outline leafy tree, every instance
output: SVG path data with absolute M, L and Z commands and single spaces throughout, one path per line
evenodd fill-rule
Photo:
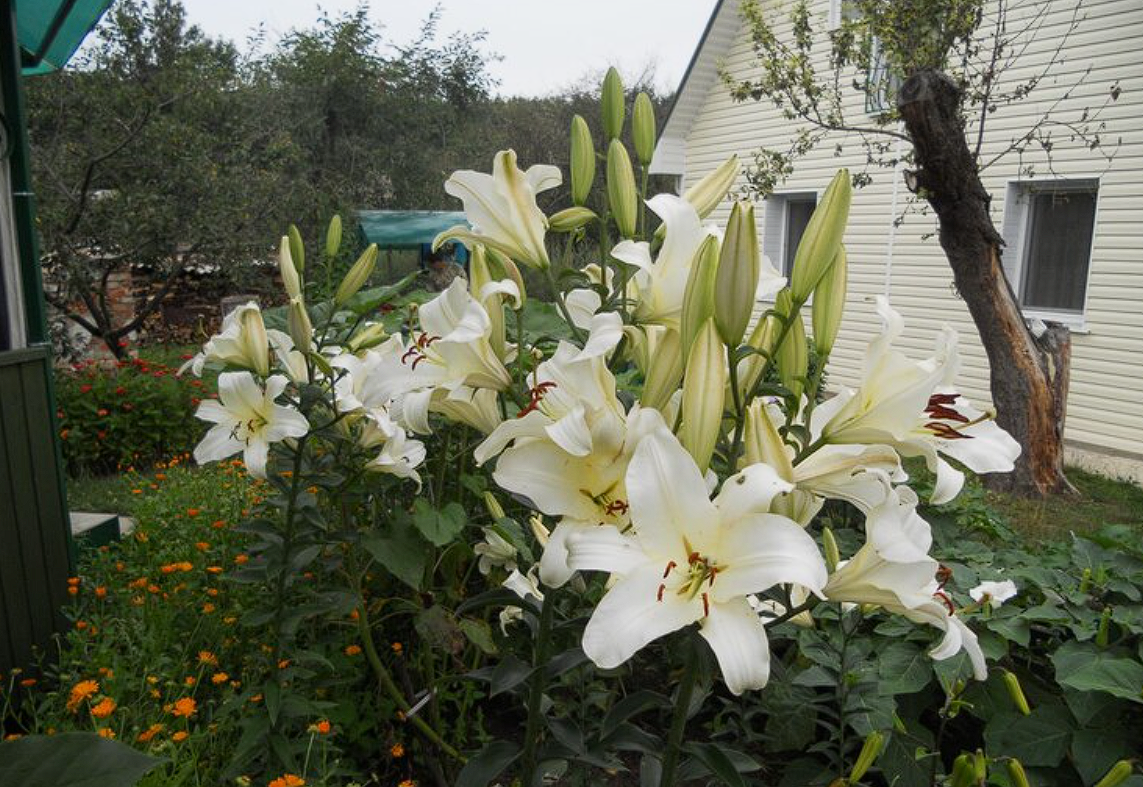
M 984 156 L 985 128 L 1006 109 L 1032 98 L 1062 61 L 1063 44 L 1082 23 L 1078 2 L 1059 44 L 1042 69 L 1019 81 L 1004 78 L 1045 25 L 1051 4 L 1042 3 L 1017 25 L 1009 26 L 1010 0 L 1001 0 L 986 12 L 984 0 L 845 0 L 839 27 L 827 38 L 813 34 L 814 20 L 805 0 L 798 2 L 789 14 L 790 34 L 784 36 L 756 0 L 748 0 L 741 6 L 755 56 L 757 75 L 743 80 L 723 72 L 735 100 L 769 101 L 800 126 L 786 149 L 760 149 L 750 178 L 755 191 L 766 194 L 791 171 L 793 161 L 823 143 L 840 146 L 839 134 L 860 140 L 869 166 L 854 177 L 858 186 L 869 181 L 872 170 L 898 164 L 897 143 L 909 146 L 902 154 L 910 167 L 905 174 L 907 187 L 938 216 L 939 240 L 954 273 L 954 281 L 975 322 L 991 366 L 991 391 L 1000 424 L 1020 442 L 1024 450 L 1014 473 L 990 477 L 990 484 L 1029 496 L 1073 491 L 1063 472 L 1062 426 L 1066 402 L 1070 341 L 1067 327 L 1052 322 L 1039 337 L 1029 330 L 1001 263 L 1003 241 L 990 216 L 991 197 L 979 175 L 1005 156 L 1041 151 L 1050 163 L 1053 149 L 1060 142 L 1084 145 L 1110 160 L 1116 144 L 1105 144 L 1100 112 L 1119 95 L 1114 85 L 1102 105 L 1062 117 L 1057 100 L 997 154 Z M 881 113 L 853 118 L 845 110 L 868 99 L 882 101 Z M 1086 71 L 1065 93 L 1066 97 L 1083 81 Z

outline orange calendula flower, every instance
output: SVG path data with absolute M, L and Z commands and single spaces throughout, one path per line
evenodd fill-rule
M 195 714 L 197 707 L 196 701 L 192 698 L 188 697 L 184 697 L 175 702 L 171 711 L 173 716 L 188 718 Z
M 200 514 L 200 509 L 196 508 L 188 508 L 186 513 L 188 517 L 196 517 Z
M 278 669 L 285 669 L 290 666 L 291 661 L 288 659 L 283 659 L 278 662 Z
M 280 777 L 271 781 L 267 787 L 304 787 L 306 783 L 304 779 L 293 774 L 287 773 Z
M 100 586 L 95 588 L 94 593 L 96 597 L 102 599 L 106 597 L 108 592 L 106 587 Z
M 319 734 L 326 735 L 330 733 L 332 729 L 331 723 L 325 719 L 317 721 L 313 726 L 313 730 Z
M 406 779 L 399 783 L 398 787 L 416 787 L 416 782 L 410 779 Z
M 138 734 L 135 741 L 142 743 L 150 742 L 156 735 L 164 729 L 165 725 L 157 723 L 152 725 L 146 730 Z
M 217 664 L 217 657 L 210 651 L 203 650 L 198 652 L 198 662 L 202 664 L 213 665 Z
M 20 685 L 25 688 L 30 688 L 36 685 L 37 680 L 33 678 L 28 678 L 20 681 Z
M 104 727 L 97 730 L 100 737 L 107 739 L 114 739 L 116 736 L 113 730 L 107 727 Z
M 402 643 L 398 642 L 392 642 L 391 647 L 392 651 L 397 655 L 401 655 L 403 652 L 403 647 Z
M 67 709 L 74 713 L 83 702 L 96 694 L 99 690 L 99 683 L 94 680 L 83 680 L 73 686 L 70 692 L 67 704 Z
M 218 672 L 211 676 L 211 682 L 216 685 L 218 685 L 227 682 L 229 679 L 229 675 L 225 672 Z
M 180 731 L 175 732 L 171 737 L 171 740 L 177 743 L 186 740 L 190 735 L 185 731 Z
M 234 558 L 234 562 L 239 565 L 243 565 L 249 561 L 249 556 L 245 554 L 239 554 Z
M 206 572 L 214 575 L 221 574 L 223 571 L 222 567 L 218 566 L 210 566 L 206 568 Z
M 116 708 L 116 703 L 112 698 L 105 697 L 95 705 L 91 707 L 90 712 L 93 717 L 98 718 L 106 718 L 112 714 Z
M 349 656 L 354 656 L 359 655 L 362 651 L 361 647 L 355 644 L 351 644 L 344 649 L 345 654 Z
M 202 605 L 201 612 L 204 614 L 210 614 L 214 612 L 216 608 L 214 604 L 208 602 Z
M 198 680 L 193 676 L 187 676 L 184 680 L 185 685 L 188 687 L 193 687 Z
M 217 520 L 211 523 L 212 528 L 217 529 L 222 529 L 226 527 L 226 520 Z
M 196 542 L 195 547 L 200 551 L 204 552 L 210 549 L 210 545 L 208 542 L 200 541 L 201 542 Z
M 405 750 L 402 744 L 398 742 L 393 745 L 390 749 L 390 755 L 394 758 L 401 758 L 405 755 Z

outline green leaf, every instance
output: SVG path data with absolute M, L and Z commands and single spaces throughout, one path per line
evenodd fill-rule
M 928 684 L 932 676 L 932 660 L 919 646 L 909 642 L 895 642 L 885 647 L 880 656 L 878 665 L 881 693 L 889 695 L 908 694 L 920 691 Z
M 418 634 L 431 648 L 444 651 L 458 656 L 464 650 L 465 636 L 453 617 L 445 608 L 439 605 L 435 605 L 418 613 L 414 620 L 414 627 Z
M 495 655 L 499 652 L 493 640 L 491 628 L 487 622 L 478 619 L 464 618 L 459 621 L 459 627 L 469 641 L 487 655 Z
M 417 499 L 414 505 L 413 522 L 422 535 L 433 544 L 439 547 L 451 543 L 461 533 L 467 522 L 467 516 L 463 508 L 459 503 L 451 502 L 440 509 L 434 509 L 425 499 Z
M 521 754 L 517 744 L 506 741 L 494 740 L 486 745 L 480 752 L 468 760 L 457 779 L 456 787 L 486 787 L 504 771 Z
M 1120 759 L 1130 759 L 1137 755 L 1135 748 L 1136 741 L 1130 730 L 1114 729 L 1085 729 L 1075 731 L 1070 749 L 1074 765 L 1083 779 L 1083 784 L 1094 784 Z
M 24 787 L 133 787 L 146 774 L 164 761 L 143 754 L 123 744 L 103 738 L 93 733 L 70 732 L 48 737 L 35 735 L 0 744 L 0 784 Z
M 1084 691 L 1100 691 L 1138 703 L 1143 703 L 1143 664 L 1119 651 L 1112 651 L 1100 648 L 1094 644 L 1069 641 L 1060 647 L 1051 657 L 1056 670 L 1056 681 L 1062 686 Z
M 369 533 L 362 537 L 361 543 L 364 549 L 379 563 L 400 580 L 418 592 L 421 589 L 429 554 L 425 543 L 412 528 L 396 520 L 391 534 Z
M 634 716 L 646 710 L 657 707 L 663 708 L 670 706 L 670 700 L 663 695 L 647 690 L 639 690 L 625 697 L 613 705 L 604 718 L 599 731 L 600 738 L 605 738 L 609 735 L 622 723 Z
M 1063 705 L 1040 705 L 1028 717 L 1015 712 L 1001 713 L 992 719 L 985 728 L 984 736 L 988 752 L 1019 759 L 1026 766 L 1055 767 L 1062 761 L 1071 742 L 1073 723 L 1069 712 Z
M 731 787 L 745 787 L 745 782 L 734 762 L 730 758 L 718 745 L 711 743 L 702 743 L 689 745 L 686 750 L 707 767 L 712 774 L 717 777 L 720 782 Z M 757 764 L 752 770 L 758 770 Z

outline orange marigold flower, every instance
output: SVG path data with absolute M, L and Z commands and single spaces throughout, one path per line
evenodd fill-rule
M 401 758 L 405 755 L 405 750 L 402 743 L 398 742 L 393 745 L 390 749 L 390 755 L 394 758 Z
M 229 675 L 225 672 L 218 672 L 211 676 L 211 682 L 216 685 L 218 685 L 227 682 L 229 679 Z
M 398 787 L 416 787 L 416 782 L 410 779 L 406 779 L 399 783 Z
M 361 647 L 355 644 L 350 644 L 352 645 L 347 646 L 344 651 L 346 655 L 350 656 L 354 656 L 359 655 L 362 651 Z
M 188 508 L 186 512 L 188 517 L 196 517 L 200 514 L 200 509 L 191 507 L 193 508 Z
M 107 727 L 104 727 L 97 730 L 99 736 L 106 739 L 114 739 L 116 736 L 113 730 Z
M 203 604 L 201 610 L 203 614 L 210 614 L 214 612 L 216 608 L 214 604 L 208 602 L 208 603 Z
M 10 733 L 4 737 L 4 741 L 12 741 L 20 739 L 22 735 L 18 733 Z
M 205 552 L 210 549 L 210 545 L 208 542 L 200 541 L 195 544 L 197 550 Z
M 114 711 L 116 707 L 116 702 L 112 699 L 108 697 L 104 697 L 100 702 L 93 706 L 90 710 L 91 715 L 96 718 L 105 718 L 111 715 Z
M 94 680 L 83 680 L 74 685 L 70 691 L 67 707 L 69 711 L 75 712 L 79 706 L 83 702 L 96 694 L 99 690 L 99 683 Z
M 216 575 L 223 572 L 223 568 L 219 566 L 209 566 L 205 569 L 207 573 Z
M 193 676 L 187 676 L 184 680 L 184 684 L 188 687 L 193 687 L 198 680 Z
M 75 628 L 82 631 L 88 627 L 88 622 L 83 620 L 78 620 L 75 624 Z
M 241 565 L 246 564 L 250 559 L 248 555 L 243 553 L 235 556 L 234 561 L 236 564 Z
M 79 588 L 76 586 L 70 586 L 66 589 L 69 595 L 76 596 L 79 592 Z
M 217 529 L 224 529 L 226 526 L 226 520 L 216 520 L 211 524 L 212 528 Z
M 100 667 L 98 670 L 99 674 L 106 678 L 110 678 L 114 676 L 114 672 L 111 668 L 105 667 Z
M 219 594 L 219 590 L 215 588 L 208 588 L 206 592 L 208 596 L 213 597 L 217 597 Z
M 26 688 L 30 688 L 36 685 L 37 680 L 33 678 L 28 678 L 20 681 L 20 685 Z
M 202 664 L 212 665 L 217 664 L 217 658 L 213 652 L 204 650 L 198 652 L 198 662 Z
M 106 586 L 100 586 L 95 588 L 94 593 L 96 597 L 102 599 L 106 597 L 108 592 Z
M 154 477 L 158 480 L 166 480 L 167 477 L 165 473 L 160 472 L 156 472 Z
M 278 669 L 286 669 L 290 665 L 291 661 L 288 659 L 283 659 L 278 662 Z
M 177 743 L 185 740 L 190 735 L 185 731 L 180 731 L 182 730 L 176 732 L 171 736 L 171 740 Z
M 256 704 L 262 701 L 263 695 L 259 693 L 254 695 L 249 698 L 248 702 L 253 703 L 251 704 Z
M 142 743 L 146 743 L 153 739 L 157 734 L 163 730 L 165 725 L 157 723 L 151 725 L 147 730 L 138 734 L 135 741 Z
M 325 735 L 329 734 L 332 730 L 332 725 L 327 719 L 321 719 L 314 726 L 315 731 L 320 734 Z
M 172 715 L 179 717 L 183 717 L 188 718 L 195 714 L 197 707 L 196 701 L 192 698 L 188 697 L 184 697 L 176 701 L 171 711 Z
M 304 779 L 293 774 L 288 773 L 280 777 L 273 780 L 269 783 L 268 787 L 304 787 L 306 783 Z
M 67 584 L 70 586 L 80 585 L 80 579 L 74 576 L 67 578 Z
M 403 647 L 402 643 L 398 642 L 392 642 L 391 647 L 392 651 L 397 655 L 403 655 Z

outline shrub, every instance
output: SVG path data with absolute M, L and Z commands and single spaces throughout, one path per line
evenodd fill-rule
M 108 366 L 86 361 L 56 374 L 61 443 L 69 473 L 106 474 L 123 468 L 149 463 L 191 450 L 204 431 L 193 415 L 200 400 L 209 395 L 207 382 L 177 377 L 175 368 L 158 362 L 136 359 Z

